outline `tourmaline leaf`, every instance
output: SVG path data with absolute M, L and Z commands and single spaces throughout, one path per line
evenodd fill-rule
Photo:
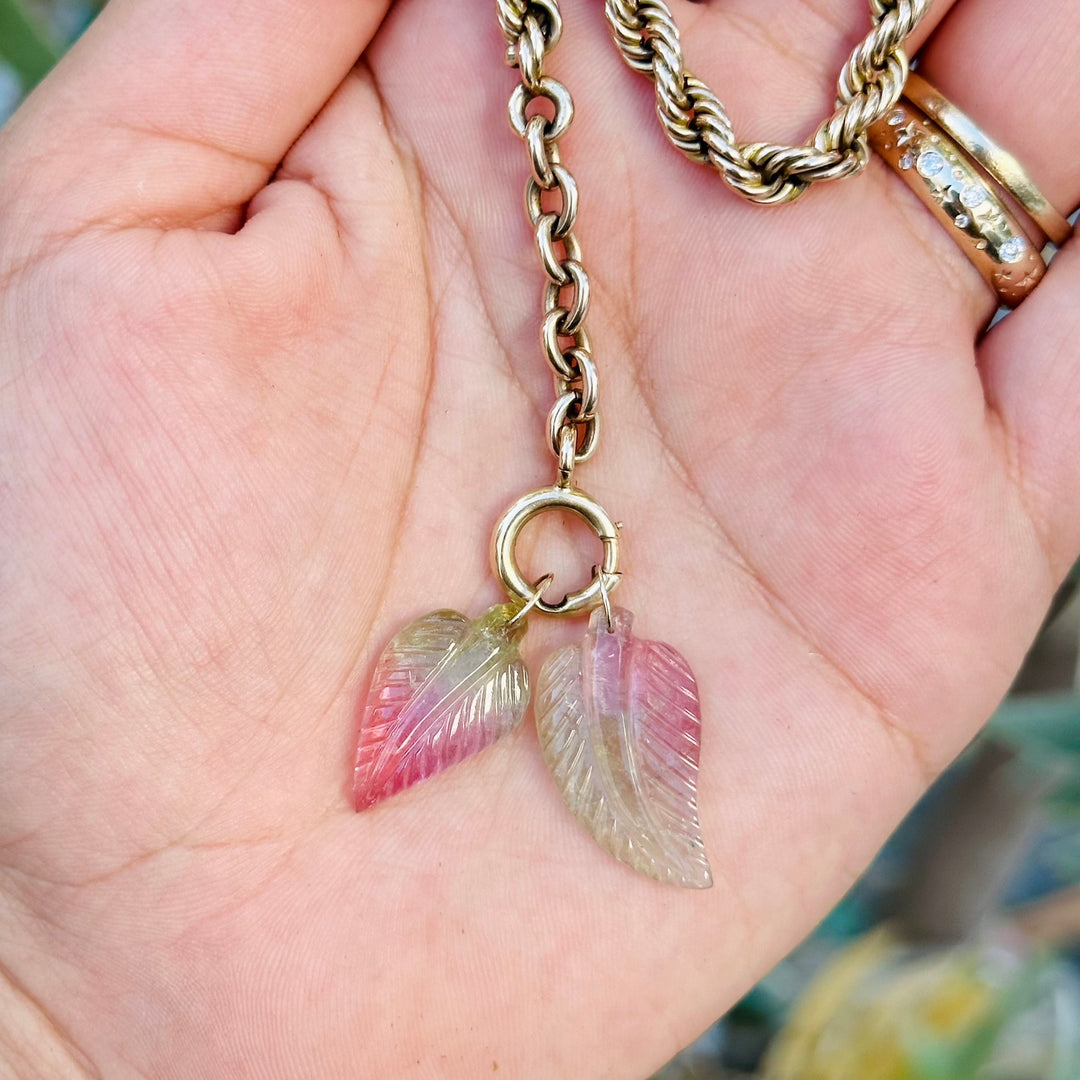
M 356 810 L 367 807 L 482 750 L 518 725 L 529 703 L 529 678 L 517 648 L 526 628 L 525 617 L 512 621 L 521 613 L 522 603 L 506 603 L 494 606 L 481 619 L 471 620 L 454 610 L 435 611 L 406 626 L 391 641 L 377 663 L 361 721 L 353 788 Z
M 697 684 L 685 659 L 667 644 L 633 638 L 631 613 L 615 607 L 610 627 L 603 609 L 593 612 L 583 644 L 564 647 L 547 658 L 537 681 L 535 708 L 537 728 L 544 756 L 569 808 L 602 847 L 632 868 L 659 881 L 684 887 L 708 888 L 713 882 L 700 831 L 696 795 L 701 723 Z

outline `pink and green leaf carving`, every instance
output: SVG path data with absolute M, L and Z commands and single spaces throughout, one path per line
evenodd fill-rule
M 701 722 L 696 681 L 685 659 L 669 645 L 633 638 L 630 612 L 615 608 L 610 629 L 603 609 L 593 613 L 583 644 L 558 649 L 544 664 L 537 682 L 535 706 L 537 728 L 544 756 L 569 808 L 603 848 L 634 869 L 661 882 L 692 888 L 708 888 L 713 882 L 700 831 L 696 794 Z
M 519 724 L 529 703 L 528 675 L 517 648 L 527 626 L 519 602 L 496 605 L 477 621 L 450 610 L 432 612 L 408 625 L 393 638 L 377 663 L 362 718 L 355 767 L 353 792 L 356 810 L 361 810 L 486 748 Z

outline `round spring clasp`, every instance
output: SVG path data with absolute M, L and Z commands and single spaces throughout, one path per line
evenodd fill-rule
M 532 603 L 535 608 L 549 615 L 573 615 L 588 611 L 604 601 L 602 589 L 609 593 L 617 586 L 619 579 L 619 545 L 618 526 L 592 497 L 576 488 L 553 486 L 528 493 L 517 500 L 504 512 L 495 529 L 492 540 L 492 560 L 495 571 L 509 595 Z M 519 568 L 516 557 L 516 544 L 522 529 L 534 517 L 548 510 L 568 511 L 583 519 L 594 531 L 604 547 L 602 562 L 589 585 L 570 593 L 554 604 L 537 597 L 535 585 L 531 584 Z

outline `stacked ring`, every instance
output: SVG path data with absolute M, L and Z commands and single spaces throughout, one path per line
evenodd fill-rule
M 922 78 L 912 74 L 898 106 L 868 132 L 872 146 L 930 210 L 992 288 L 1001 304 L 1015 308 L 1045 275 L 1047 264 L 1033 236 L 1039 235 L 1061 245 L 1071 233 L 1071 226 L 1039 191 L 1019 162 Z M 1031 216 L 1030 225 L 1021 221 L 1020 213 Z M 1014 210 L 1006 193 L 1018 204 Z
M 903 96 L 931 119 L 1007 191 L 1013 196 L 1051 242 L 1060 247 L 1069 237 L 1073 230 L 1068 221 L 1045 197 L 1016 158 L 976 125 L 961 111 L 918 74 L 910 73 Z

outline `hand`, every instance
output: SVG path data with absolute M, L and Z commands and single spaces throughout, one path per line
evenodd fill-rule
M 347 799 L 358 711 L 375 656 L 404 622 L 437 606 L 477 613 L 500 596 L 486 563 L 490 529 L 507 502 L 554 475 L 542 428 L 552 389 L 537 343 L 542 279 L 520 203 L 527 158 L 504 120 L 512 86 L 490 2 L 330 0 L 115 1 L 0 136 L 0 674 L 0 954 L 8 1057 L 111 1077 L 642 1077 L 729 1006 L 830 908 L 922 789 L 975 732 L 1008 686 L 1057 583 L 1080 548 L 1080 380 L 1076 369 L 1078 258 L 1068 248 L 1023 308 L 982 338 L 993 297 L 941 229 L 882 164 L 782 209 L 751 208 L 667 146 L 651 115 L 651 87 L 621 64 L 597 3 L 565 2 L 566 34 L 549 67 L 574 93 L 579 115 L 563 149 L 583 195 L 579 232 L 595 293 L 590 326 L 601 378 L 602 444 L 578 480 L 624 522 L 628 574 L 619 593 L 644 635 L 672 641 L 697 669 L 705 717 L 700 817 L 718 884 L 701 895 L 656 886 L 607 858 L 574 823 L 542 765 L 530 723 L 494 749 L 360 816 Z M 1079 202 L 1080 8 L 1052 0 L 1031 20 L 1004 0 L 938 3 L 923 71 L 1019 155 L 1060 207 Z M 841 59 L 868 23 L 860 4 L 725 3 L 677 6 L 690 58 L 753 137 L 799 138 L 826 112 Z M 595 558 L 578 534 L 539 530 L 528 566 L 580 577 Z M 526 653 L 533 671 L 557 638 L 582 629 L 535 619 Z

